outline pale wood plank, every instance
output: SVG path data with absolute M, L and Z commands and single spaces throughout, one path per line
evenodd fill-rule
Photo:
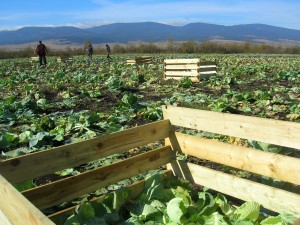
M 1 225 L 13 225 L 4 214 L 1 209 L 0 207 L 0 217 Z
M 193 63 L 200 63 L 200 59 L 195 58 L 193 59 L 166 59 L 165 58 L 164 63 L 169 64 L 178 64 Z
M 58 63 L 65 62 L 73 62 L 73 57 L 58 57 L 57 60 Z
M 170 106 L 164 106 L 163 109 L 164 118 L 169 119 L 173 125 L 216 133 L 226 135 L 259 141 L 277 145 L 300 149 L 300 123 L 261 118 L 223 113 L 192 109 Z
M 36 63 L 37 62 L 39 62 L 39 57 L 30 57 L 29 61 L 31 64 L 32 65 Z
M 20 193 L 2 176 L 0 174 L 0 224 L 7 225 L 53 225 L 55 224 L 51 221 Z
M 39 61 L 39 57 L 30 57 L 30 60 L 33 61 Z
M 128 196 L 128 200 L 132 200 L 137 198 L 143 191 L 145 183 L 145 180 L 141 180 L 141 181 L 136 182 L 126 187 L 130 192 Z M 63 225 L 63 223 L 60 223 L 60 219 L 62 216 L 64 217 L 72 214 L 75 209 L 78 206 L 75 206 L 68 208 L 50 215 L 47 217 L 57 225 Z M 171 170 L 166 170 L 161 173 L 169 177 L 171 177 L 173 173 L 172 172 Z M 90 202 L 95 202 L 99 201 L 104 198 L 105 198 L 105 194 L 104 196 L 97 197 L 93 199 L 90 200 Z
M 92 192 L 100 188 L 108 186 L 117 182 L 134 176 L 147 171 L 158 168 L 168 163 L 176 157 L 170 146 L 166 146 L 159 149 L 150 151 L 121 161 L 113 164 L 95 169 L 87 172 L 42 186 L 22 192 L 24 196 L 28 198 L 35 206 L 41 209 L 47 208 Z
M 176 132 L 175 134 L 171 134 L 169 139 L 166 139 L 166 145 L 172 144 L 173 149 L 188 155 L 218 163 L 239 169 L 274 178 L 284 181 L 300 185 L 300 163 L 300 159 L 258 150 L 251 148 L 243 147 L 221 142 L 219 141 L 188 135 Z
M 207 68 L 212 68 L 216 69 L 216 65 L 201 65 L 200 63 L 200 69 Z
M 245 201 L 254 201 L 259 203 L 265 208 L 278 212 L 292 214 L 298 217 L 300 216 L 300 195 L 278 189 L 265 185 L 254 182 L 231 175 L 220 172 L 197 165 L 189 163 L 174 161 L 167 167 L 173 170 L 174 174 L 177 176 L 182 177 L 195 183 L 215 190 L 222 193 L 241 199 Z
M 39 152 L 0 162 L 0 170 L 2 175 L 12 183 L 20 182 L 58 171 L 67 168 L 71 168 L 100 158 L 119 153 L 168 137 L 170 124 L 168 120 L 160 121 L 137 127 L 97 137 L 86 141 L 62 146 L 46 151 Z
M 128 59 L 127 58 L 126 63 L 130 65 L 136 64 L 151 63 L 153 62 L 153 60 L 151 56 L 141 56 L 143 57 L 138 57 L 134 59 Z
M 196 71 L 166 71 L 165 74 L 167 76 L 197 76 L 200 74 Z
M 165 67 L 165 70 L 195 70 L 199 69 L 199 66 L 196 64 L 191 64 L 175 65 L 168 65 L 168 63 Z
M 200 75 L 204 75 L 209 74 L 207 75 L 212 74 L 213 75 L 214 74 L 215 76 L 216 72 L 217 71 L 205 71 L 201 72 L 200 70 Z

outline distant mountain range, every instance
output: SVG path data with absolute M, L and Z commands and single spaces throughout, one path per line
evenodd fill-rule
M 136 41 L 154 42 L 165 41 L 171 38 L 175 41 L 183 41 L 190 40 L 201 41 L 215 39 L 239 41 L 247 41 L 254 42 L 260 39 L 272 41 L 300 41 L 300 30 L 296 30 L 273 26 L 262 24 L 254 24 L 227 26 L 203 23 L 193 23 L 182 26 L 175 26 L 151 22 L 142 22 L 140 23 L 117 23 L 99 26 L 83 29 L 69 26 L 57 27 L 26 27 L 13 31 L 0 31 L 0 45 L 21 44 L 36 42 L 39 40 L 58 40 L 64 43 L 82 43 L 87 40 L 91 40 L 93 44 L 110 43 L 124 43 Z

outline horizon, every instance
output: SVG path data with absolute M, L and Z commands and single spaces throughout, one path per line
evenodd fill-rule
M 214 25 L 228 27 L 234 26 L 253 25 L 260 25 L 276 27 L 287 29 L 297 30 L 299 29 L 295 29 L 283 27 L 272 25 L 259 23 L 245 24 L 240 24 L 228 25 L 218 24 L 199 22 L 194 22 L 183 24 L 176 24 L 178 25 L 164 23 L 160 22 L 148 21 L 142 21 L 140 22 L 118 22 L 105 24 L 99 25 L 90 26 L 86 27 L 79 27 L 71 25 L 52 26 L 38 26 L 40 25 L 34 26 L 28 26 L 19 28 L 15 30 L 0 30 L 0 32 L 3 31 L 16 31 L 25 28 L 55 28 L 66 27 L 70 27 L 84 29 L 93 28 L 93 27 L 109 25 L 116 24 L 127 24 L 146 23 L 155 23 L 167 25 L 171 26 L 182 27 L 191 24 L 195 24 L 199 23 L 206 24 Z M 299 30 L 300 32 L 300 29 Z
M 300 6 L 300 2 L 295 0 L 288 0 L 262 1 L 256 0 L 252 1 L 232 0 L 197 1 L 193 0 L 186 1 L 178 0 L 173 1 L 167 0 L 142 1 L 132 0 L 119 0 L 115 1 L 103 0 L 79 0 L 75 1 L 67 0 L 62 1 L 54 0 L 41 3 L 36 0 L 15 0 L 13 1 L 6 1 L 1 4 L 0 15 L 0 31 L 17 30 L 24 27 L 56 27 L 69 26 L 83 28 L 119 23 L 132 23 L 153 22 L 176 26 L 182 26 L 195 22 L 228 26 L 254 24 L 261 24 L 291 29 L 300 30 L 300 16 L 299 12 Z

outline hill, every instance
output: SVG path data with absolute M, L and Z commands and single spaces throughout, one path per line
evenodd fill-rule
M 154 42 L 165 41 L 171 38 L 175 41 L 183 41 L 190 40 L 201 41 L 215 39 L 223 40 L 244 41 L 254 42 L 258 40 L 281 41 L 300 41 L 300 30 L 296 30 L 273 26 L 262 24 L 254 24 L 229 26 L 201 23 L 193 23 L 182 26 L 175 26 L 151 22 L 143 22 L 139 23 L 117 23 L 99 26 L 83 29 L 69 26 L 57 27 L 26 27 L 13 31 L 0 31 L 0 45 L 21 44 L 33 42 L 40 40 L 59 40 L 65 43 L 82 43 L 87 40 L 91 40 L 94 44 L 108 43 L 125 43 L 133 41 L 139 41 Z

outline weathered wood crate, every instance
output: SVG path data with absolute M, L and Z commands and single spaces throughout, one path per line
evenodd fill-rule
M 73 57 L 57 57 L 57 62 L 59 63 L 63 63 L 61 62 L 66 63 L 72 63 L 73 61 Z
M 39 62 L 39 57 L 30 57 L 30 59 L 29 60 L 31 64 L 36 63 L 34 62 Z
M 149 64 L 153 63 L 153 60 L 151 56 L 140 56 L 142 57 L 138 57 L 134 59 L 126 59 L 126 63 L 129 65 L 138 64 Z
M 185 154 L 195 157 L 253 173 L 281 180 L 296 185 L 300 185 L 300 159 L 293 157 L 271 153 L 186 134 L 176 132 L 176 127 L 183 127 L 191 129 L 264 142 L 296 149 L 297 152 L 300 148 L 300 124 L 297 123 L 199 110 L 168 106 L 163 107 L 164 120 L 132 128 L 127 130 L 105 135 L 89 140 L 15 158 L 0 162 L 0 221 L 4 224 L 21 225 L 34 224 L 53 225 L 59 216 L 70 213 L 74 208 L 67 209 L 47 217 L 39 210 L 41 210 L 78 197 L 147 171 L 167 165 L 168 171 L 172 170 L 174 175 L 185 178 L 193 182 L 245 201 L 256 201 L 266 208 L 278 212 L 286 212 L 300 217 L 300 195 L 228 174 L 198 165 L 176 160 L 176 154 Z M 92 170 L 19 193 L 11 184 L 23 181 L 55 172 L 66 168 L 70 168 L 114 154 L 125 152 L 136 147 L 142 146 L 165 139 L 165 146 L 131 157 L 110 165 L 97 168 Z M 129 186 L 133 191 L 132 197 L 137 196 L 143 190 L 143 181 Z
M 164 78 L 167 79 L 183 79 L 184 77 L 188 77 L 194 82 L 198 82 L 201 80 L 199 79 L 208 78 L 211 76 L 216 75 L 216 64 L 213 62 L 204 61 L 204 62 L 200 61 L 200 59 L 196 58 L 192 59 L 165 59 L 164 62 L 164 69 L 165 67 Z

